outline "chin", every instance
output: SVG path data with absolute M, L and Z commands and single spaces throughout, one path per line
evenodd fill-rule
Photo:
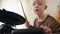
M 36 15 L 39 15 L 37 12 Z

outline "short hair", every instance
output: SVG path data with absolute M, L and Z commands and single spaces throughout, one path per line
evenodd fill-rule
M 43 1 L 46 3 L 46 0 Z M 32 0 L 31 1 L 32 3 Z M 37 0 L 37 1 L 38 1 L 39 0 Z

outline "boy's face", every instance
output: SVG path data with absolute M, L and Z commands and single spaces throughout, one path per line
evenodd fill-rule
M 38 15 L 42 14 L 45 9 L 46 9 L 45 0 L 33 0 L 33 11 Z

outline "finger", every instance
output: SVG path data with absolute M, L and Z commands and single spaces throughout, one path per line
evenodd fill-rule
M 50 29 L 46 26 L 45 25 L 43 29 L 45 30 Z
M 42 26 L 41 24 L 40 28 L 44 28 L 43 24 Z

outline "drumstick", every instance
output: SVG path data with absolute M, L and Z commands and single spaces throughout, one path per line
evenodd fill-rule
M 20 1 L 20 2 L 23 12 L 24 16 L 26 20 L 26 25 L 29 29 L 30 25 L 29 22 L 25 13 L 24 10 L 21 0 Z

